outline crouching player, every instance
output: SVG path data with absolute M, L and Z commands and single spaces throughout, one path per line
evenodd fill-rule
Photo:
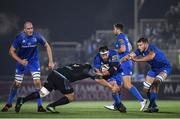
M 120 91 L 121 81 L 120 66 L 118 54 L 116 51 L 108 49 L 107 45 L 99 48 L 99 52 L 97 54 L 94 59 L 94 67 L 97 73 L 101 73 L 103 74 L 103 78 L 98 80 L 97 78 L 96 81 L 102 85 L 109 82 L 109 83 L 117 88 L 119 89 L 117 90 L 111 90 L 112 92 L 112 96 L 114 100 L 113 109 L 119 110 L 121 112 L 126 112 L 126 107 L 122 104 L 121 100 Z M 110 109 L 112 108 L 110 108 L 105 106 L 105 108 Z
M 53 113 L 57 113 L 57 111 L 55 109 L 56 106 L 67 104 L 75 100 L 74 93 L 74 91 L 71 85 L 72 81 L 73 82 L 87 78 L 91 78 L 96 80 L 96 77 L 100 77 L 95 73 L 93 68 L 88 64 L 71 64 L 64 67 L 58 68 L 53 70 L 48 76 L 47 81 L 44 85 L 39 92 L 34 92 L 29 95 L 25 97 L 21 97 L 17 98 L 16 106 L 15 107 L 15 111 L 18 113 L 20 110 L 22 105 L 26 102 L 30 100 L 36 99 L 38 98 L 47 96 L 52 90 L 59 90 L 64 96 L 58 100 L 48 105 L 47 105 L 46 109 L 51 112 Z M 108 83 L 104 86 L 106 86 L 112 89 L 113 90 L 115 90 L 115 88 Z M 98 74 L 101 75 L 103 74 Z
M 150 102 L 148 107 L 147 110 L 144 111 L 149 112 L 158 112 L 159 110 L 157 105 L 155 101 L 157 98 L 159 87 L 160 83 L 167 78 L 171 71 L 171 67 L 170 63 L 167 58 L 165 54 L 159 49 L 155 46 L 149 43 L 147 38 L 140 38 L 137 42 L 137 47 L 138 49 L 133 53 L 131 53 L 129 58 L 136 62 L 146 62 L 150 64 L 151 68 L 147 74 L 144 84 L 144 90 Z M 140 56 L 142 57 L 137 57 Z

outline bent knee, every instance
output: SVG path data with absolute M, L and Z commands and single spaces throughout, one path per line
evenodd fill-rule
M 75 95 L 76 94 L 73 93 L 65 95 L 71 103 L 73 101 L 75 100 Z

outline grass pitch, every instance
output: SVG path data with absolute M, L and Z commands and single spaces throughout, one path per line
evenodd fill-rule
M 139 111 L 140 105 L 137 101 L 123 101 L 124 104 L 127 108 L 127 113 L 121 113 L 118 111 L 114 111 L 108 110 L 104 108 L 104 105 L 108 105 L 112 103 L 113 102 L 107 101 L 84 101 L 80 102 L 73 102 L 69 104 L 62 106 L 57 107 L 56 110 L 61 112 L 57 114 L 53 114 L 49 112 L 44 113 L 40 113 L 36 112 L 37 108 L 37 106 L 35 102 L 30 102 L 23 105 L 21 109 L 20 113 L 16 114 L 14 110 L 14 107 L 9 110 L 9 112 L 0 112 L 0 118 L 180 118 L 180 101 L 159 101 L 157 102 L 159 106 L 160 109 L 158 113 L 149 113 L 141 112 Z M 45 101 L 44 106 L 48 104 Z M 1 107 L 5 104 L 1 103 Z

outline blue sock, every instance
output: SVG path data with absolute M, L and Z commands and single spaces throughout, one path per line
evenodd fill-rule
M 132 86 L 130 90 L 130 91 L 138 100 L 138 101 L 142 102 L 144 99 L 136 88 L 137 87 Z
M 16 88 L 12 87 L 8 97 L 7 104 L 12 104 L 13 100 L 17 93 L 18 89 L 19 88 Z
M 151 92 L 150 97 L 150 104 L 151 106 L 155 105 L 155 101 L 157 97 L 157 93 L 155 92 Z
M 38 106 L 42 106 L 42 99 L 40 98 L 39 97 L 36 101 Z M 39 89 L 34 89 L 38 92 L 39 92 Z
M 115 106 L 120 104 L 121 102 L 121 101 L 120 97 L 118 93 L 112 93 L 112 96 L 115 102 L 114 104 Z

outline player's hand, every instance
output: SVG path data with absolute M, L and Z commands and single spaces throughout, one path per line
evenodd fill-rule
M 102 72 L 103 76 L 106 76 L 110 75 L 109 71 L 105 70 L 103 71 Z
M 28 63 L 29 62 L 25 59 L 21 60 L 20 62 L 18 62 L 24 66 L 26 66 Z
M 131 57 L 131 60 L 135 62 L 137 61 L 137 58 L 135 57 Z
M 49 62 L 48 64 L 48 68 L 51 70 L 54 69 L 55 64 L 53 62 Z

